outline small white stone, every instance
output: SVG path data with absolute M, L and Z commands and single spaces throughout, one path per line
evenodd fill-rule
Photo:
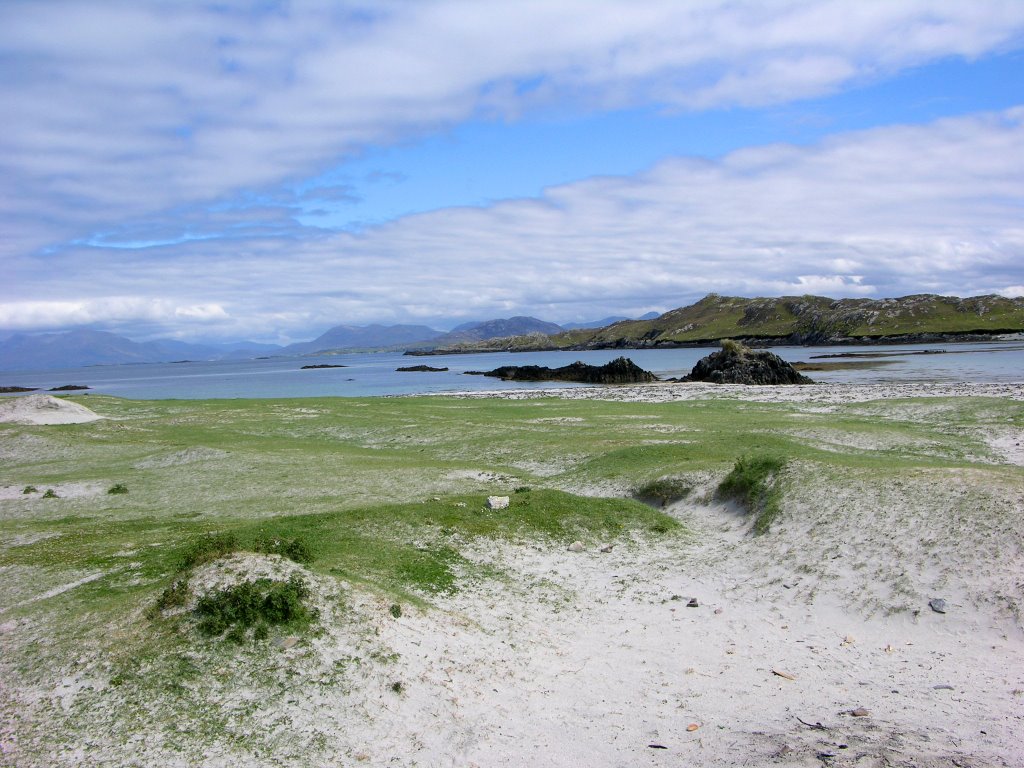
M 510 502 L 510 497 L 506 496 L 489 496 L 487 500 L 487 507 L 490 509 L 508 509 Z
M 577 540 L 568 546 L 568 551 L 573 552 L 583 552 L 585 549 L 584 544 L 580 541 Z

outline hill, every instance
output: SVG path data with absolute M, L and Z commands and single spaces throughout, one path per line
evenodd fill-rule
M 438 345 L 465 343 L 501 338 L 537 334 L 545 336 L 561 333 L 566 329 L 553 323 L 526 316 L 516 316 L 510 318 L 468 323 L 457 326 L 449 333 L 434 339 L 434 343 Z
M 523 351 L 554 349 L 663 348 L 709 344 L 728 337 L 763 344 L 835 344 L 884 341 L 907 342 L 953 338 L 962 340 L 991 337 L 996 334 L 1024 331 L 1024 298 L 1008 298 L 992 295 L 964 299 L 926 294 L 887 299 L 836 299 L 814 296 L 768 298 L 729 297 L 712 294 L 692 305 L 672 310 L 652 320 L 622 321 L 597 330 L 579 329 L 548 337 L 525 336 L 435 350 L 436 352 Z
M 292 344 L 283 348 L 280 353 L 286 355 L 299 355 L 346 350 L 378 349 L 396 346 L 411 345 L 431 341 L 442 335 L 440 331 L 422 325 L 398 325 L 386 326 L 378 324 L 365 326 L 339 325 L 331 328 L 312 341 Z

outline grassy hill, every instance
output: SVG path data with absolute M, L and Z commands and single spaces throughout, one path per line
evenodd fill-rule
M 834 299 L 816 296 L 765 298 L 728 297 L 712 294 L 692 305 L 672 310 L 652 320 L 618 322 L 604 328 L 576 330 L 548 337 L 532 336 L 497 339 L 479 344 L 459 346 L 436 351 L 468 351 L 669 347 L 713 342 L 727 338 L 807 344 L 822 344 L 878 340 L 910 341 L 945 336 L 962 337 L 1024 331 L 1024 298 L 1008 298 L 992 295 L 964 299 L 927 294 L 888 299 Z

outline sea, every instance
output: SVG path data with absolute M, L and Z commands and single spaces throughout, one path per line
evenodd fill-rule
M 509 365 L 535 365 L 559 367 L 578 360 L 597 366 L 623 355 L 663 379 L 685 376 L 699 359 L 716 350 L 712 347 L 654 350 L 619 350 L 560 352 L 495 353 L 415 357 L 394 353 L 360 353 L 305 357 L 275 357 L 235 361 L 209 361 L 108 365 L 56 370 L 0 372 L 0 386 L 34 387 L 42 391 L 69 385 L 88 387 L 88 392 L 141 400 L 321 397 L 367 397 L 584 386 L 571 383 L 510 382 L 466 373 Z M 866 384 L 877 383 L 947 382 L 1024 383 L 1024 342 L 1006 342 L 816 347 L 774 347 L 770 350 L 790 362 L 828 363 L 845 362 L 871 363 L 869 367 L 841 368 L 806 373 L 817 382 Z M 397 372 L 398 367 L 422 365 L 449 369 L 443 372 Z M 303 369 L 318 364 L 344 367 Z

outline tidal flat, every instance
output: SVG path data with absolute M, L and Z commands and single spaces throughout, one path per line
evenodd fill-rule
M 661 765 L 669 758 L 712 767 L 747 763 L 857 765 L 1020 766 L 1024 708 L 1024 386 L 899 384 L 887 387 L 729 387 L 661 385 L 429 397 L 131 401 L 100 395 L 68 397 L 103 417 L 87 424 L 0 425 L 0 712 L 0 765 Z M 203 633 L 197 604 L 242 582 L 303 582 L 308 616 L 236 635 Z M 718 490 L 740 460 L 777 458 L 766 482 L 778 507 L 770 524 L 755 529 L 759 510 Z M 233 545 L 182 565 L 215 539 Z M 508 497 L 508 508 L 488 506 L 489 497 Z M 301 542 L 305 557 L 288 556 L 291 542 Z

